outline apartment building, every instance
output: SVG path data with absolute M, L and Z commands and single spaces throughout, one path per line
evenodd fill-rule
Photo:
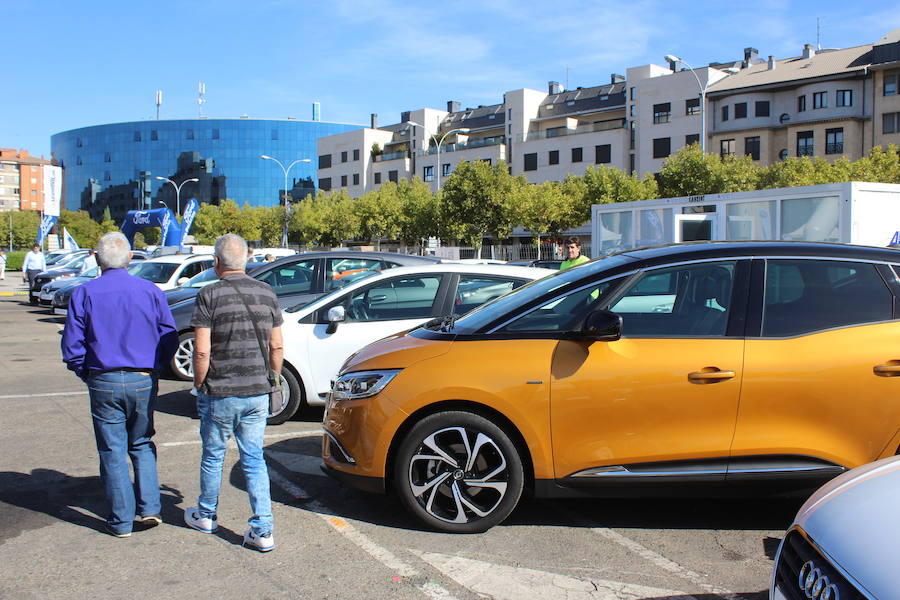
M 52 165 L 51 160 L 30 156 L 28 151 L 8 148 L 0 148 L 0 212 L 23 210 L 43 211 L 43 197 L 44 167 Z
M 569 90 L 552 81 L 545 92 L 526 88 L 506 92 L 500 104 L 462 109 L 457 102 L 448 102 L 446 111 L 426 108 L 402 113 L 400 123 L 378 128 L 374 114 L 370 128 L 318 139 L 320 189 L 344 189 L 354 197 L 375 189 L 385 182 L 418 176 L 435 191 L 461 160 L 506 161 L 513 175 L 523 174 L 529 182 L 562 181 L 569 174 L 582 175 L 589 165 L 611 166 L 642 175 L 659 172 L 665 159 L 685 146 L 700 141 L 705 121 L 705 151 L 750 156 L 762 166 L 793 156 L 859 159 L 875 145 L 900 144 L 900 29 L 871 44 L 836 50 L 817 50 L 807 44 L 797 57 L 763 60 L 756 48 L 744 48 L 742 58 L 693 68 L 670 55 L 665 66 L 653 64 L 627 68 L 625 77 L 613 73 L 608 84 Z

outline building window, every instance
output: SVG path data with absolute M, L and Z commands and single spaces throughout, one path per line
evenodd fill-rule
M 537 169 L 537 153 L 528 153 L 524 155 L 524 171 L 533 171 Z
M 744 118 L 748 117 L 747 116 L 747 105 L 746 101 L 741 103 L 736 103 L 734 106 L 734 119 Z
M 827 108 L 827 92 L 814 92 L 813 95 L 813 109 Z
M 278 130 L 274 129 L 272 130 L 271 131 L 271 140 L 276 141 L 279 139 L 279 135 Z
M 424 166 L 423 169 L 423 178 L 425 182 L 430 182 L 434 181 L 434 166 Z
M 104 181 L 111 181 L 111 172 L 109 171 L 105 171 L 104 174 Z
M 581 147 L 571 148 L 571 163 L 578 163 L 582 162 L 583 158 L 583 150 Z
M 653 153 L 652 157 L 655 159 L 660 158 L 665 158 L 669 156 L 671 152 L 671 139 L 667 137 L 665 138 L 659 138 L 653 139 Z
M 76 165 L 80 166 L 83 164 L 81 156 L 80 155 L 76 157 Z
M 685 146 L 689 146 L 696 143 L 699 143 L 700 138 L 699 134 L 689 134 L 685 136 Z
M 838 90 L 836 93 L 836 107 L 848 107 L 852 106 L 852 90 Z
M 636 110 L 636 106 L 635 104 L 631 104 L 630 106 L 629 104 L 629 116 L 633 117 L 634 115 L 635 117 Z
M 546 133 L 546 138 L 552 138 L 566 135 L 568 131 L 568 127 L 562 126 L 560 127 L 547 128 Z
M 548 152 L 548 164 L 553 165 L 559 164 L 559 150 L 553 150 Z
M 105 152 L 104 157 L 104 162 L 108 162 L 107 163 L 111 162 L 111 153 L 109 152 Z
M 137 142 L 141 142 L 142 140 L 142 136 L 140 131 L 134 131 L 133 137 L 133 141 Z
M 750 156 L 754 160 L 760 160 L 760 136 L 753 136 L 751 137 L 745 137 L 745 145 L 744 154 Z
M 220 130 L 217 128 L 213 128 L 211 132 L 211 139 L 217 140 L 220 139 Z
M 636 131 L 634 121 L 629 122 L 629 149 L 634 151 L 636 143 Z
M 797 97 L 797 108 L 798 112 L 802 112 L 806 111 L 807 107 L 806 102 L 806 97 L 807 96 L 803 95 Z
M 81 137 L 77 137 L 79 138 L 76 138 L 76 147 L 80 148 L 83 147 L 83 141 Z
M 635 154 L 630 154 L 629 157 L 629 175 L 634 173 L 636 165 Z
M 826 129 L 826 147 L 825 154 L 843 154 L 843 143 L 844 137 L 842 128 Z
M 480 161 L 486 163 L 487 165 L 491 165 L 492 163 L 492 159 L 490 158 L 482 158 L 484 159 L 480 159 Z
M 325 191 L 329 191 L 332 189 L 331 178 L 330 177 L 326 178 L 319 178 L 319 189 Z
M 606 144 L 602 145 L 595 145 L 595 164 L 607 164 L 611 162 L 611 144 Z
M 755 101 L 755 117 L 770 117 L 770 101 Z
M 319 155 L 318 160 L 318 169 L 330 168 L 332 165 L 332 157 L 329 153 L 325 155 Z
M 194 130 L 192 129 L 188 129 L 185 133 L 185 138 L 188 140 L 193 140 L 195 139 L 194 134 Z
M 810 156 L 814 154 L 814 135 L 813 131 L 806 131 L 797 133 L 797 156 Z
M 442 165 L 441 174 L 444 178 L 445 177 L 449 176 L 451 172 L 451 164 L 449 163 L 445 163 Z
M 341 161 L 342 163 L 346 163 L 348 160 L 348 152 L 346 151 L 342 151 L 341 154 Z
M 358 173 L 354 173 L 353 175 L 352 182 L 353 180 L 353 185 L 359 185 L 360 180 L 360 176 Z
M 685 114 L 689 116 L 692 115 L 696 115 L 700 113 L 700 102 L 699 98 L 691 98 L 685 100 Z
M 725 105 L 726 106 L 722 106 L 721 113 L 721 119 L 724 123 L 724 121 L 728 121 L 729 117 L 729 106 Z
M 891 73 L 885 73 L 883 81 L 883 96 L 892 96 L 897 94 L 898 90 L 898 80 L 900 80 L 900 73 L 896 72 Z
M 151 141 L 158 141 L 158 134 L 157 130 L 153 129 L 152 131 L 151 129 L 151 133 L 150 137 Z
M 392 170 L 388 172 L 388 180 L 391 182 L 397 183 L 398 181 L 398 171 L 396 170 Z
M 724 139 L 720 141 L 720 156 L 724 157 L 728 155 L 734 155 L 736 152 L 736 148 L 735 139 Z
M 382 174 L 383 173 L 377 172 L 375 173 L 374 174 L 374 183 L 377 184 L 381 184 Z
M 348 183 L 348 179 L 347 175 L 342 175 L 341 178 L 341 187 L 346 187 Z
M 354 149 L 353 152 L 353 161 L 357 161 L 360 160 L 360 150 L 358 149 Z
M 900 129 L 900 113 L 885 113 L 883 116 L 883 124 L 882 133 L 885 134 L 897 133 Z
M 656 124 L 668 123 L 670 121 L 671 103 L 662 103 L 653 105 L 653 123 Z
M 633 86 L 629 88 L 629 99 L 633 101 L 635 98 L 635 89 Z

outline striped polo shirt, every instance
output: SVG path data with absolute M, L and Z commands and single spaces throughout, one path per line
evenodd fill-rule
M 191 321 L 191 326 L 209 328 L 211 332 L 210 366 L 203 390 L 211 396 L 220 397 L 236 396 L 245 397 L 266 394 L 272 390 L 266 372 L 264 360 L 248 310 L 234 286 L 240 291 L 252 311 L 267 353 L 271 328 L 282 325 L 283 320 L 276 296 L 270 285 L 252 278 L 243 273 L 234 273 L 223 276 L 226 281 L 218 281 L 202 288 L 197 297 Z

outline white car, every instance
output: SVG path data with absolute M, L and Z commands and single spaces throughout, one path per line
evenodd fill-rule
M 434 318 L 455 314 L 459 316 L 526 283 L 557 272 L 549 269 L 489 265 L 438 264 L 418 266 L 399 267 L 368 276 L 305 305 L 301 305 L 285 310 L 283 330 L 285 343 L 283 377 L 286 404 L 281 412 L 270 416 L 269 424 L 278 424 L 290 418 L 301 405 L 321 405 L 340 367 L 349 356 L 376 340 L 414 328 Z
M 165 291 L 176 287 L 184 283 L 194 276 L 205 270 L 213 267 L 213 255 L 176 254 L 161 256 L 143 261 L 128 269 L 131 274 L 155 283 L 159 288 Z

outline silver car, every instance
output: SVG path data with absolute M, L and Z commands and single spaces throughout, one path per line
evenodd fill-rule
M 801 508 L 780 546 L 776 558 L 770 593 L 771 600 L 826 600 L 889 599 L 900 598 L 900 571 L 897 567 L 898 536 L 900 525 L 900 455 L 861 466 L 836 477 L 814 493 Z

